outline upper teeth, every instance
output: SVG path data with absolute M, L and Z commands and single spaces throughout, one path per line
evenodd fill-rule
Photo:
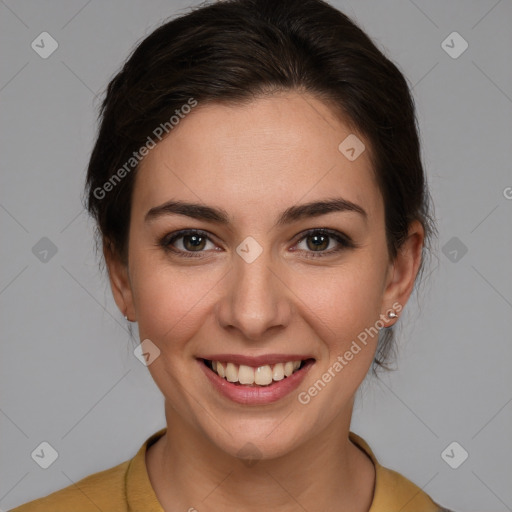
M 229 362 L 212 361 L 212 368 L 220 377 L 224 378 L 230 382 L 237 382 L 248 385 L 254 384 L 259 385 L 268 385 L 275 381 L 279 381 L 289 376 L 301 366 L 301 360 L 285 362 L 272 365 L 266 365 L 255 368 L 245 365 L 239 365 Z

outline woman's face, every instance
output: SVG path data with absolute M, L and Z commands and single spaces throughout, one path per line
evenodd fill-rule
M 151 357 L 148 369 L 166 399 L 166 404 L 196 433 L 233 456 L 251 442 L 262 458 L 279 456 L 311 440 L 329 426 L 349 425 L 353 398 L 375 355 L 378 328 L 393 322 L 383 316 L 394 306 L 399 311 L 411 292 L 420 244 L 416 244 L 416 257 L 390 262 L 386 245 L 383 200 L 372 175 L 368 148 L 362 151 L 351 130 L 332 115 L 328 107 L 314 97 L 290 92 L 252 101 L 244 106 L 200 105 L 145 157 L 136 176 L 130 221 L 128 267 L 109 261 L 114 296 L 122 312 L 138 322 L 140 337 Z M 230 380 L 257 377 L 257 382 L 268 383 L 269 375 L 275 378 L 270 385 L 240 385 L 219 377 L 202 360 L 220 360 Z M 289 377 L 281 377 L 287 366 L 276 363 L 308 359 L 307 365 Z M 177 214 L 170 202 L 201 205 Z M 318 206 L 304 206 L 339 200 L 330 210 Z M 176 237 L 173 241 L 172 235 L 181 230 L 200 230 Z M 241 362 L 250 367 L 236 373 Z M 343 210 L 342 200 L 354 207 Z M 331 234 L 312 231 L 324 228 Z

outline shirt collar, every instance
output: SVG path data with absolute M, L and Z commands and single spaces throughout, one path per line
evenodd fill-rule
M 129 512 L 165 512 L 157 498 L 151 484 L 147 470 L 145 458 L 147 448 L 165 434 L 167 426 L 152 435 L 144 442 L 135 456 L 131 460 L 125 475 L 125 484 L 127 504 Z
M 381 466 L 373 452 L 365 440 L 360 437 L 353 432 L 349 432 L 349 439 L 363 451 L 366 453 L 373 463 L 375 468 L 375 479 L 373 499 L 370 508 L 368 512 L 381 512 L 390 511 L 411 512 L 420 510 L 426 512 L 437 512 L 447 509 L 442 509 L 421 489 L 412 482 L 397 472 L 388 468 Z
M 369 512 L 378 512 L 390 510 L 400 510 L 404 512 L 411 510 L 417 510 L 418 505 L 425 504 L 426 508 L 420 510 L 431 510 L 428 506 L 433 504 L 426 494 L 399 474 L 380 465 L 368 444 L 360 437 L 353 432 L 349 432 L 349 439 L 365 453 L 371 460 L 375 468 L 375 477 L 374 494 Z M 165 427 L 150 436 L 143 444 L 135 456 L 130 462 L 125 475 L 126 496 L 129 512 L 165 512 L 157 498 L 153 489 L 148 475 L 145 458 L 146 450 L 155 442 L 166 433 L 167 428 Z M 432 510 L 439 510 L 437 507 Z

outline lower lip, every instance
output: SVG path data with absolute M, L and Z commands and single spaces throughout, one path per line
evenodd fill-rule
M 258 405 L 269 404 L 277 401 L 290 393 L 298 387 L 314 364 L 314 360 L 308 360 L 301 369 L 295 372 L 290 376 L 266 386 L 249 386 L 236 384 L 232 383 L 221 377 L 207 366 L 201 359 L 196 359 L 205 375 L 219 392 L 226 397 L 237 403 L 247 405 Z

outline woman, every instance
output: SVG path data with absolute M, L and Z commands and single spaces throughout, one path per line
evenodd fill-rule
M 422 164 L 413 101 L 403 75 L 346 16 L 320 0 L 230 0 L 203 7 L 161 26 L 141 43 L 109 86 L 103 106 L 100 130 L 87 172 L 88 208 L 96 221 L 115 301 L 129 322 L 137 322 L 141 344 L 138 352 L 164 396 L 167 427 L 148 438 L 133 459 L 14 510 L 18 512 L 111 510 L 172 511 L 291 510 L 369 512 L 446 510 L 402 475 L 381 466 L 365 441 L 349 430 L 355 394 L 371 366 L 384 366 L 393 340 L 393 329 L 419 277 L 435 228 Z

